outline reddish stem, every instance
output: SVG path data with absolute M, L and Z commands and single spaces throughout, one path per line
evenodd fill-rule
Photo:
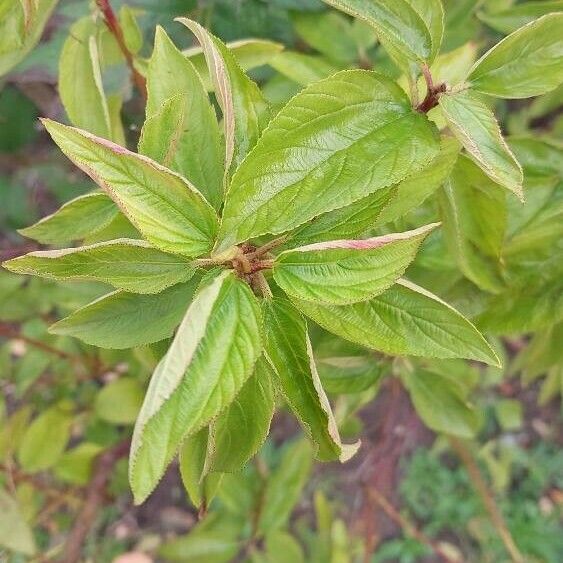
M 146 84 L 146 80 L 138 71 L 135 67 L 133 56 L 126 44 L 122 28 L 110 4 L 109 0 L 96 0 L 96 3 L 102 14 L 106 25 L 114 37 L 123 55 L 130 70 L 133 82 L 140 93 L 145 103 L 147 99 Z
M 446 84 L 442 83 L 435 85 L 432 78 L 430 71 L 427 65 L 422 65 L 422 72 L 426 82 L 427 90 L 426 96 L 422 102 L 416 106 L 416 110 L 422 113 L 427 113 L 432 109 L 438 105 L 440 95 L 446 91 Z

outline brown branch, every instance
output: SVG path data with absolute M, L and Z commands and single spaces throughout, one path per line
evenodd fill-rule
M 374 502 L 380 506 L 384 511 L 395 523 L 399 525 L 405 534 L 413 537 L 421 543 L 425 545 L 433 551 L 440 558 L 449 563 L 455 563 L 457 559 L 452 559 L 442 548 L 439 544 L 427 536 L 401 515 L 398 511 L 374 486 L 367 488 L 368 493 Z
M 78 357 L 57 348 L 51 346 L 41 341 L 26 336 L 22 334 L 14 327 L 5 323 L 0 323 L 0 337 L 11 339 L 20 340 L 36 348 L 57 356 L 60 358 L 72 361 L 79 361 Z
M 134 58 L 126 44 L 124 34 L 120 24 L 110 4 L 110 0 L 96 0 L 96 4 L 102 13 L 105 24 L 114 37 L 120 50 L 125 58 L 127 65 L 130 70 L 132 79 L 137 89 L 146 103 L 147 99 L 146 80 L 139 72 L 135 67 L 134 62 Z
M 106 488 L 116 463 L 128 453 L 130 445 L 130 438 L 101 453 L 97 458 L 93 470 L 93 477 L 87 488 L 84 504 L 67 539 L 62 559 L 63 563 L 77 563 L 80 559 L 83 545 L 96 518 L 97 512 L 104 500 Z
M 449 443 L 464 465 L 474 488 L 480 497 L 491 519 L 493 525 L 497 531 L 506 549 L 514 563 L 524 563 L 524 558 L 517 547 L 500 510 L 494 499 L 493 494 L 489 491 L 488 486 L 473 456 L 462 440 L 453 437 L 449 437 Z
M 426 96 L 422 102 L 416 105 L 416 110 L 422 113 L 427 113 L 432 109 L 438 105 L 440 95 L 446 91 L 446 84 L 442 83 L 435 85 L 428 66 L 425 63 L 422 67 L 422 72 L 426 82 L 427 90 Z

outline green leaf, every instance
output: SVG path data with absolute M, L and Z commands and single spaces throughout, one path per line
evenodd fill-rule
M 297 540 L 286 531 L 275 530 L 266 536 L 265 540 L 266 556 L 264 563 L 305 563 L 305 557 L 302 548 Z
M 5 0 L 0 8 L 0 62 L 0 76 L 4 75 L 20 62 L 35 46 L 39 42 L 45 26 L 57 4 L 57 0 L 35 0 L 32 13 L 26 14 L 21 2 L 10 0 Z
M 395 196 L 396 188 L 384 188 L 348 206 L 325 213 L 315 218 L 295 231 L 290 235 L 289 242 L 291 246 L 340 238 L 360 237 L 376 224 L 378 218 Z
M 517 430 L 522 426 L 523 413 L 522 410 L 522 403 L 516 399 L 502 399 L 494 404 L 495 410 L 495 415 L 502 429 L 506 431 Z
M 489 302 L 485 311 L 476 318 L 476 323 L 481 329 L 498 334 L 523 334 L 547 327 L 563 319 L 563 283 L 560 275 L 558 279 L 537 282 L 533 284 L 521 283 L 507 291 L 492 298 Z
M 5 461 L 18 448 L 25 433 L 29 425 L 29 421 L 31 417 L 31 406 L 28 404 L 15 411 L 7 420 L 3 420 L 0 429 L 0 461 Z
M 214 210 L 197 190 L 183 178 L 146 157 L 135 154 L 120 146 L 80 130 L 48 120 L 42 121 L 54 140 L 68 157 L 104 189 L 146 239 L 160 249 L 195 257 L 207 252 L 212 244 L 218 220 Z
M 272 380 L 274 376 L 272 369 L 263 357 L 257 361 L 254 373 L 244 385 L 234 400 L 210 427 L 210 436 L 211 450 L 208 455 L 207 464 L 210 471 L 233 472 L 241 470 L 248 461 L 254 456 L 265 440 L 268 434 L 275 407 L 274 398 L 274 392 Z
M 268 64 L 275 55 L 284 49 L 284 45 L 269 40 L 259 39 L 243 39 L 227 43 L 226 46 L 233 55 L 240 67 L 245 71 Z M 214 86 L 210 77 L 202 47 L 195 46 L 183 51 L 183 54 L 188 57 L 200 75 L 207 90 L 212 90 Z
M 96 415 L 101 419 L 107 422 L 120 425 L 134 423 L 143 401 L 144 389 L 137 379 L 130 377 L 120 377 L 102 388 L 100 392 L 96 395 L 94 406 Z
M 283 51 L 275 56 L 269 61 L 269 65 L 283 75 L 299 85 L 307 85 L 311 83 L 325 78 L 337 72 L 338 68 L 323 57 L 291 51 Z
M 36 551 L 35 543 L 32 531 L 26 521 L 16 500 L 5 491 L 0 488 L 0 545 L 4 548 L 30 556 L 34 555 Z
M 263 504 L 263 509 L 259 517 L 258 527 L 261 532 L 267 535 L 273 531 L 282 528 L 287 522 L 293 510 L 299 499 L 310 474 L 312 463 L 312 455 L 311 448 L 308 442 L 304 440 L 297 440 L 286 447 L 280 464 L 268 479 Z
M 442 358 L 454 358 L 458 357 L 477 360 L 493 365 L 499 365 L 499 361 L 495 353 L 484 338 L 475 327 L 456 310 L 433 294 L 410 282 L 403 279 L 382 294 L 368 301 L 344 306 L 335 306 L 316 304 L 304 301 L 296 301 L 299 309 L 322 327 L 336 335 L 361 345 L 392 355 L 407 355 Z
M 358 47 L 352 31 L 352 22 L 341 14 L 331 11 L 323 13 L 309 12 L 298 13 L 293 16 L 295 30 L 305 42 L 324 55 L 338 64 L 349 64 L 355 62 L 359 55 Z
M 489 95 L 504 98 L 525 98 L 542 94 L 555 88 L 563 82 L 563 13 L 553 13 L 544 16 L 522 27 L 505 38 L 479 59 L 469 73 L 468 80 L 472 88 Z
M 305 320 L 290 302 L 285 299 L 275 298 L 264 302 L 265 355 L 274 370 L 276 386 L 279 387 L 289 406 L 300 421 L 305 431 L 315 446 L 315 456 L 322 461 L 338 459 L 343 462 L 354 455 L 360 444 L 342 445 L 330 404 L 322 387 L 313 358 Z
M 135 10 L 126 5 L 122 5 L 119 11 L 119 18 L 124 37 L 125 44 L 131 53 L 136 54 L 141 50 L 143 43 L 143 35 L 135 16 L 136 12 Z
M 222 474 L 214 473 L 208 474 L 208 464 L 207 460 L 210 451 L 209 446 L 209 428 L 206 427 L 185 439 L 179 451 L 179 464 L 182 481 L 192 503 L 197 508 L 208 507 L 218 488 L 222 478 Z
M 212 79 L 217 99 L 223 113 L 224 129 L 224 134 L 226 146 L 225 169 L 227 174 L 232 169 L 237 167 L 248 152 L 252 149 L 270 117 L 268 104 L 256 84 L 242 71 L 233 55 L 225 45 L 196 22 L 185 18 L 177 18 L 176 20 L 188 27 L 197 38 L 202 47 Z
M 323 213 L 346 206 L 403 179 L 424 167 L 438 152 L 436 132 L 426 117 L 413 110 L 404 92 L 389 79 L 368 70 L 344 71 L 310 86 L 293 98 L 273 119 L 255 147 L 235 173 L 227 195 L 217 250 L 223 250 L 234 244 L 266 233 L 279 234 L 292 229 Z
M 192 297 L 197 282 L 193 279 L 186 283 L 173 286 L 158 294 L 150 295 L 142 295 L 116 291 L 104 296 L 74 312 L 69 316 L 52 325 L 49 330 L 53 334 L 72 336 L 92 345 L 112 349 L 122 349 L 149 344 L 170 337 L 180 322 Z
M 373 26 L 381 40 L 395 52 L 412 61 L 422 61 L 429 60 L 434 50 L 430 30 L 416 9 L 419 2 L 414 3 L 404 0 L 323 0 L 324 2 L 365 21 Z M 422 5 L 431 3 L 425 1 Z
M 508 34 L 540 17 L 550 13 L 563 11 L 563 0 L 533 0 L 535 1 L 522 2 L 503 10 L 488 12 L 478 12 L 477 15 L 482 21 L 497 31 L 504 34 Z
M 103 89 L 99 55 L 96 39 L 97 29 L 96 22 L 89 16 L 75 22 L 70 29 L 59 59 L 59 74 L 58 89 L 60 97 L 68 117 L 72 124 L 96 135 L 106 138 L 112 138 L 108 101 Z
M 492 180 L 514 193 L 517 197 L 523 201 L 524 197 L 522 186 L 523 180 L 523 171 L 502 136 L 499 126 L 491 110 L 470 91 L 463 91 L 453 94 L 442 94 L 439 100 L 439 104 L 450 127 L 455 135 L 475 161 Z
M 186 257 L 165 253 L 152 247 L 147 242 L 130 239 L 119 239 L 86 246 L 60 250 L 36 251 L 3 263 L 4 267 L 16 273 L 35 275 L 57 280 L 75 280 L 88 279 L 108 283 L 119 289 L 142 294 L 158 293 L 175 284 L 188 281 L 195 274 L 195 268 Z
M 154 51 L 148 66 L 147 77 L 147 92 L 148 96 L 146 110 L 148 125 L 144 125 L 139 148 L 140 152 L 184 176 L 218 209 L 222 200 L 224 164 L 223 147 L 217 118 L 201 79 L 191 62 L 174 45 L 159 25 L 156 30 Z M 170 98 L 174 98 L 176 103 L 166 105 Z
M 435 223 L 411 231 L 389 234 L 363 240 L 337 240 L 312 244 L 283 252 L 274 260 L 273 271 L 274 279 L 280 288 L 292 296 L 303 300 L 340 305 L 367 300 L 389 288 L 405 271 L 409 264 L 413 261 L 420 246 L 428 234 L 440 224 Z
M 412 373 L 403 373 L 402 378 L 413 402 L 415 409 L 426 425 L 434 431 L 463 438 L 473 438 L 478 429 L 480 420 L 478 413 L 475 409 L 464 397 L 459 385 L 451 379 L 438 373 L 424 370 L 418 370 Z
M 260 330 L 261 322 L 259 305 L 249 286 L 236 278 L 233 272 L 224 271 L 197 293 L 185 316 L 167 353 L 155 369 L 135 429 L 130 458 L 130 481 L 136 503 L 142 502 L 154 488 L 184 439 L 208 424 L 231 403 L 252 373 L 255 363 L 261 352 Z
M 439 194 L 439 201 L 445 241 L 461 272 L 481 289 L 495 293 L 501 291 L 504 286 L 500 271 L 500 255 L 506 232 L 507 212 L 505 193 L 500 187 L 489 179 L 471 160 L 464 156 L 460 156 L 450 177 L 446 182 Z
M 102 446 L 94 443 L 84 442 L 63 454 L 58 461 L 53 470 L 56 477 L 61 480 L 76 485 L 84 486 L 89 483 L 92 476 L 92 471 L 95 459 L 103 450 Z
M 44 244 L 64 244 L 74 240 L 80 240 L 97 232 L 109 225 L 119 212 L 118 208 L 106 194 L 98 192 L 94 192 L 77 197 L 66 203 L 54 213 L 45 217 L 33 225 L 17 231 L 23 235 Z
M 450 174 L 458 157 L 461 145 L 454 139 L 446 137 L 441 140 L 441 146 L 439 154 L 430 162 L 428 166 L 418 173 L 400 182 L 396 187 L 395 194 L 377 217 L 373 224 L 380 225 L 397 220 L 420 205 L 442 185 Z
M 327 392 L 337 394 L 344 394 L 359 393 L 379 383 L 384 376 L 386 371 L 384 363 L 378 362 L 375 358 L 364 353 L 363 355 L 357 355 L 343 356 L 337 355 L 322 357 L 317 356 L 316 361 L 319 373 L 323 386 Z
M 27 429 L 19 446 L 17 456 L 22 469 L 27 472 L 33 473 L 50 468 L 56 463 L 62 454 L 70 437 L 70 432 L 72 421 L 72 415 L 67 409 L 67 405 L 58 404 L 45 411 L 36 418 Z

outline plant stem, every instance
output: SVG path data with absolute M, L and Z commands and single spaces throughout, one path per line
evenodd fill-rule
M 96 0 L 96 4 L 102 13 L 104 21 L 110 32 L 114 36 L 119 48 L 123 55 L 130 70 L 132 79 L 137 89 L 146 103 L 147 99 L 146 80 L 139 72 L 135 67 L 134 62 L 134 58 L 126 44 L 124 34 L 118 19 L 115 14 L 109 0 Z
M 441 547 L 440 545 L 427 536 L 399 513 L 399 512 L 380 492 L 380 491 L 372 486 L 366 490 L 374 502 L 379 505 L 392 520 L 399 525 L 405 534 L 413 537 L 431 549 L 435 554 L 448 563 L 453 563 L 457 560 L 451 558 Z
M 270 241 L 262 246 L 258 248 L 253 252 L 247 255 L 248 259 L 252 260 L 260 257 L 266 254 L 273 249 L 287 241 L 288 235 L 284 235 Z
M 416 110 L 422 113 L 427 113 L 432 109 L 438 105 L 440 95 L 446 91 L 446 84 L 442 83 L 435 85 L 428 66 L 425 64 L 421 67 L 423 76 L 424 76 L 427 88 L 427 92 L 425 98 L 420 104 L 416 105 Z
M 449 436 L 449 441 L 452 448 L 458 456 L 464 465 L 467 471 L 474 488 L 480 497 L 491 519 L 493 525 L 497 531 L 506 549 L 514 563 L 524 563 L 525 560 L 517 547 L 500 510 L 494 499 L 492 492 L 488 488 L 488 486 L 472 454 L 464 442 L 457 438 Z

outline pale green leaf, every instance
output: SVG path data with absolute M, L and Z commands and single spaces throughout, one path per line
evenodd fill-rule
M 107 99 L 103 89 L 99 56 L 96 40 L 97 24 L 90 16 L 78 20 L 72 25 L 62 50 L 59 61 L 59 74 L 58 89 L 60 97 L 68 117 L 72 124 L 96 135 L 106 138 L 112 138 L 110 119 Z
M 147 240 L 163 250 L 193 256 L 204 254 L 211 248 L 218 220 L 214 210 L 199 192 L 185 179 L 146 157 L 135 154 L 120 146 L 80 130 L 48 120 L 42 120 L 54 140 L 68 157 L 104 189 Z
M 398 219 L 411 210 L 419 206 L 442 185 L 449 175 L 458 157 L 461 145 L 454 139 L 445 137 L 441 141 L 440 153 L 430 162 L 428 166 L 418 173 L 400 182 L 396 187 L 395 194 L 377 217 L 373 225 L 381 225 Z
M 275 407 L 272 368 L 263 357 L 257 361 L 254 373 L 244 385 L 234 400 L 210 427 L 210 450 L 206 464 L 209 471 L 233 472 L 241 470 L 248 461 L 254 456 L 265 440 L 268 434 Z
M 401 280 L 384 293 L 368 301 L 344 306 L 321 305 L 299 300 L 296 304 L 300 310 L 325 329 L 341 337 L 361 345 L 392 355 L 407 355 L 442 358 L 464 358 L 477 360 L 493 365 L 499 365 L 497 356 L 484 338 L 474 326 L 456 310 L 433 294 L 406 280 Z
M 449 179 L 445 183 L 438 197 L 443 225 L 445 241 L 459 268 L 465 276 L 483 290 L 495 293 L 504 289 L 500 271 L 500 255 L 506 232 L 507 212 L 505 192 L 485 175 L 471 160 L 464 156 L 460 156 Z
M 304 86 L 325 78 L 337 72 L 338 68 L 326 59 L 320 56 L 301 53 L 293 51 L 283 51 L 275 56 L 269 61 L 269 65 L 281 74 L 298 84 Z
M 322 461 L 339 459 L 343 462 L 348 460 L 357 450 L 360 444 L 346 445 L 342 444 L 332 410 L 319 378 L 313 358 L 305 320 L 290 302 L 285 299 L 275 298 L 264 302 L 265 355 L 274 370 L 276 386 L 279 387 L 289 406 L 300 421 L 305 431 L 315 446 L 315 456 Z
M 385 366 L 375 358 L 364 353 L 363 355 L 317 357 L 316 360 L 318 370 L 323 386 L 328 393 L 341 394 L 359 393 L 379 383 L 385 374 Z
M 254 150 L 247 157 L 234 175 L 226 200 L 217 250 L 223 250 L 234 244 L 266 233 L 277 234 L 290 230 L 325 212 L 341 208 L 402 180 L 422 168 L 439 152 L 436 131 L 426 117 L 413 110 L 404 92 L 388 78 L 369 71 L 356 70 L 341 72 L 306 88 L 289 102 L 270 123 Z
M 411 231 L 389 234 L 362 240 L 337 240 L 311 244 L 282 252 L 274 261 L 273 270 L 274 279 L 280 288 L 293 297 L 310 301 L 342 305 L 367 300 L 389 288 L 405 271 L 409 264 L 413 261 L 420 246 L 428 234 L 440 224 L 435 223 Z
M 27 472 L 33 473 L 50 468 L 57 462 L 64 450 L 70 437 L 70 432 L 72 421 L 72 416 L 67 405 L 58 404 L 45 411 L 36 418 L 27 429 L 18 449 L 17 456 L 22 469 Z
M 57 3 L 57 0 L 36 0 L 34 9 L 26 15 L 21 2 L 11 0 L 4 0 L 4 6 L 0 6 L 0 77 L 8 72 L 15 66 L 33 49 L 40 39 L 46 25 Z
M 158 293 L 175 284 L 188 281 L 195 274 L 195 268 L 190 262 L 188 258 L 163 252 L 152 247 L 146 242 L 133 239 L 120 239 L 86 246 L 60 250 L 36 251 L 3 263 L 4 267 L 16 273 L 35 275 L 57 280 L 77 280 L 88 279 L 107 283 L 119 289 L 142 294 Z
M 119 17 L 120 23 L 123 33 L 125 43 L 128 49 L 132 54 L 136 54 L 141 50 L 143 43 L 143 35 L 137 20 L 135 10 L 124 4 L 119 11 Z
M 302 548 L 298 541 L 289 533 L 281 530 L 275 530 L 266 536 L 265 541 L 265 546 L 266 550 L 264 563 L 305 563 L 305 556 Z
M 396 192 L 396 188 L 384 188 L 348 206 L 325 213 L 315 218 L 292 233 L 288 239 L 291 246 L 340 238 L 358 237 L 364 234 L 378 222 L 378 218 L 393 199 Z
M 189 304 L 196 286 L 197 281 L 193 279 L 184 284 L 178 284 L 158 294 L 150 295 L 141 295 L 118 291 L 108 294 L 85 306 L 50 327 L 50 332 L 55 334 L 76 337 L 89 344 L 103 348 L 122 349 L 149 344 L 170 337 L 180 322 Z
M 113 424 L 133 424 L 141 407 L 143 400 L 144 391 L 143 387 L 135 377 L 120 377 L 103 387 L 96 396 L 94 404 L 95 413 L 100 419 Z
M 275 55 L 284 49 L 284 45 L 269 40 L 252 38 L 233 41 L 226 44 L 227 49 L 234 55 L 237 62 L 244 71 L 247 71 L 268 64 Z M 212 90 L 214 86 L 210 77 L 202 47 L 195 46 L 188 49 L 183 50 L 183 54 L 188 57 L 200 75 L 207 90 Z
M 32 531 L 26 521 L 16 500 L 5 491 L 0 488 L 0 546 L 4 548 L 30 556 L 36 552 L 36 547 Z
M 222 474 L 216 473 L 208 474 L 207 460 L 209 453 L 209 428 L 206 427 L 185 439 L 179 451 L 179 464 L 182 481 L 192 503 L 196 508 L 207 507 L 215 495 L 222 479 Z
M 165 561 L 172 561 L 196 563 L 229 563 L 234 560 L 244 544 L 238 538 L 239 532 L 226 534 L 223 530 L 210 530 L 204 529 L 200 530 L 196 528 L 189 531 L 187 535 L 176 537 L 167 541 L 159 547 L 159 553 Z
M 417 61 L 429 60 L 433 52 L 432 37 L 427 25 L 415 8 L 412 3 L 405 0 L 324 0 L 324 2 L 367 22 L 374 27 L 381 40 L 385 42 L 393 51 L 410 60 Z
M 94 462 L 97 456 L 103 451 L 103 447 L 95 443 L 83 442 L 62 455 L 53 469 L 53 472 L 57 478 L 70 484 L 83 486 L 87 485 L 92 477 L 92 473 Z
M 224 150 L 216 115 L 200 77 L 193 65 L 174 45 L 160 25 L 156 30 L 154 50 L 148 66 L 147 77 L 147 98 L 146 115 L 152 124 L 143 128 L 139 151 L 184 176 L 217 208 L 221 204 L 223 190 Z M 160 146 L 159 150 L 146 151 L 146 144 Z M 176 103 L 171 106 L 162 107 L 171 98 L 176 98 Z
M 299 440 L 286 446 L 280 465 L 276 469 L 267 481 L 267 486 L 264 497 L 263 509 L 259 517 L 258 527 L 262 533 L 267 534 L 284 527 L 301 495 L 310 474 L 312 463 L 312 455 L 311 448 L 308 442 L 304 440 Z
M 105 193 L 93 192 L 78 197 L 66 203 L 58 210 L 52 214 L 45 217 L 33 225 L 17 231 L 23 235 L 44 244 L 63 244 L 75 240 L 80 240 L 106 227 L 117 215 L 119 211 L 116 205 Z
M 489 95 L 504 98 L 527 98 L 545 93 L 559 86 L 563 81 L 563 12 L 546 15 L 522 27 L 505 38 L 479 59 L 469 73 L 468 80 L 472 88 Z
M 563 11 L 563 0 L 536 0 L 519 3 L 511 6 L 506 9 L 483 12 L 478 12 L 477 15 L 482 21 L 497 31 L 504 34 L 508 34 L 540 17 L 550 13 Z
M 241 69 L 234 56 L 224 44 L 196 22 L 185 18 L 177 18 L 178 21 L 188 27 L 197 38 L 203 50 L 214 86 L 216 97 L 223 114 L 225 143 L 226 143 L 225 170 L 227 174 L 233 167 L 237 167 L 248 152 L 252 149 L 266 124 L 269 118 L 269 109 L 268 104 L 257 86 Z
M 130 481 L 136 503 L 142 502 L 154 488 L 184 439 L 198 431 L 210 422 L 231 403 L 252 373 L 255 363 L 261 352 L 260 328 L 261 324 L 259 305 L 249 286 L 237 278 L 233 272 L 224 271 L 199 291 L 188 309 L 167 353 L 155 369 L 135 429 L 130 458 Z
M 424 370 L 418 370 L 414 372 L 401 374 L 416 411 L 428 427 L 437 432 L 464 438 L 472 438 L 478 429 L 480 420 L 478 413 L 475 409 L 464 397 L 457 384 L 441 374 Z
M 522 187 L 523 175 L 521 168 L 502 136 L 500 128 L 491 110 L 470 91 L 464 91 L 451 94 L 443 94 L 439 100 L 440 106 L 451 129 L 470 155 L 489 177 L 497 183 L 514 193 L 519 199 L 523 200 L 524 196 Z

